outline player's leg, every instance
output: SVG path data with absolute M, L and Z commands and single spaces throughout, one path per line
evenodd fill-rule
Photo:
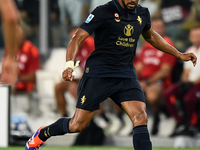
M 122 107 L 124 110 L 128 115 L 132 122 L 134 127 L 133 130 L 133 141 L 134 149 L 137 150 L 152 150 L 152 145 L 150 139 L 148 130 L 147 125 L 147 118 L 146 109 L 146 105 L 144 102 L 138 101 L 126 101 L 121 103 Z
M 184 96 L 183 101 L 184 99 L 184 104 L 186 108 L 186 110 L 185 110 L 187 114 L 188 118 L 189 123 L 190 122 L 189 124 L 194 126 L 195 125 L 196 125 L 198 120 L 197 119 L 198 105 L 199 99 L 199 95 L 198 95 L 200 87 L 200 84 L 196 84 L 192 86 L 187 92 Z M 184 111 L 183 109 L 182 111 Z
M 57 105 L 58 108 L 62 116 L 67 116 L 66 105 L 66 101 L 64 95 L 65 91 L 66 93 L 68 88 L 68 83 L 70 82 L 66 82 L 62 81 L 62 82 L 56 84 L 55 87 L 55 98 Z
M 160 100 L 159 102 L 161 95 L 162 89 L 162 85 L 157 83 L 154 83 L 150 85 L 146 88 L 145 92 L 146 100 L 150 105 L 152 107 L 150 108 L 154 111 L 152 112 L 157 112 L 159 108 L 160 104 Z
M 94 114 L 94 111 L 89 111 L 77 108 L 73 117 L 72 118 L 68 117 L 64 117 L 59 119 L 55 122 L 52 124 L 48 126 L 39 128 L 38 130 L 31 139 L 27 142 L 26 146 L 26 150 L 35 150 L 41 146 L 46 140 L 52 136 L 65 135 L 63 134 L 69 133 L 73 133 L 82 131 L 87 125 L 91 120 Z
M 151 133 L 152 135 L 156 135 L 158 132 L 159 127 L 160 119 L 159 115 L 161 106 L 161 98 L 162 88 L 162 84 L 157 82 L 156 82 L 154 83 L 153 83 L 146 87 L 145 93 L 146 95 L 146 100 L 148 104 L 149 104 L 151 109 L 153 113 L 153 127 Z
M 123 79 L 119 84 L 119 90 L 112 95 L 110 96 L 113 100 L 114 101 L 123 108 L 123 109 L 128 115 L 132 122 L 134 127 L 133 130 L 133 141 L 134 149 L 137 150 L 152 150 L 152 145 L 150 139 L 148 130 L 147 125 L 147 121 L 146 106 L 144 93 L 140 84 L 138 80 L 133 78 L 134 79 Z
M 43 141 L 45 141 L 52 136 L 63 135 L 67 133 L 74 133 L 82 131 L 87 125 L 91 120 L 94 114 L 94 111 L 90 111 L 77 108 L 76 109 L 75 113 L 72 118 L 68 117 L 65 117 L 61 118 L 54 123 L 48 126 L 47 126 L 43 129 L 41 131 L 39 135 Z M 48 133 L 47 135 L 44 133 Z
M 61 82 L 57 84 L 56 83 L 55 90 L 55 94 L 57 106 L 62 116 L 65 117 L 69 115 L 67 115 L 66 104 L 65 93 L 68 92 L 76 99 L 77 99 L 77 95 L 78 81 L 74 81 L 70 82 L 63 81 Z
M 78 92 L 78 97 L 75 114 L 72 118 L 66 117 L 61 118 L 59 119 L 54 123 L 50 125 L 43 128 L 40 128 L 32 138 L 27 142 L 26 146 L 26 150 L 35 150 L 35 149 L 40 147 L 42 143 L 52 136 L 63 135 L 67 133 L 72 133 L 79 132 L 85 128 L 92 118 L 95 110 L 99 109 L 99 103 L 103 101 L 109 96 L 111 91 L 113 90 L 109 91 L 104 87 L 106 87 L 109 89 L 114 86 L 107 82 L 111 79 L 109 79 L 105 80 L 101 78 L 92 78 L 82 77 L 81 82 L 80 80 L 77 94 Z M 107 84 L 111 86 L 106 86 L 104 86 L 104 84 Z

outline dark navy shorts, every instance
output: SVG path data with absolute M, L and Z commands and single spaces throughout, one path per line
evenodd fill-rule
M 144 93 L 140 84 L 138 80 L 137 79 L 125 78 L 120 78 L 112 77 L 114 78 L 109 77 L 99 78 L 100 77 L 95 78 L 91 77 L 85 77 L 83 76 L 79 83 L 78 90 L 78 98 L 76 107 L 82 109 L 92 111 L 96 110 L 100 108 L 100 103 L 107 99 L 109 97 L 117 104 L 120 106 L 121 102 L 128 101 L 132 101 L 132 100 L 145 102 L 145 98 Z

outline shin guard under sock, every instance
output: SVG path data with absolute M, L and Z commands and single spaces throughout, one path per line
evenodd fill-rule
M 69 117 L 64 117 L 57 120 L 57 121 L 50 125 L 45 127 L 46 128 L 41 129 L 40 133 L 39 134 L 39 138 L 43 141 L 45 141 L 52 136 L 63 135 L 67 133 L 70 133 L 69 126 L 69 122 L 71 118 Z
M 147 125 L 139 125 L 141 126 L 137 126 L 133 128 L 133 141 L 134 149 L 137 150 L 152 150 L 152 145 L 150 140 L 149 133 L 147 127 Z

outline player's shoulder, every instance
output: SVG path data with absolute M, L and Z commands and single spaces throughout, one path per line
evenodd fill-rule
M 136 7 L 137 13 L 142 14 L 150 12 L 149 11 L 147 7 L 144 7 L 139 4 L 138 3 Z

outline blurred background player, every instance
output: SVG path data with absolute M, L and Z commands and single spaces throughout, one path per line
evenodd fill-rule
M 31 42 L 28 40 L 26 40 L 22 30 L 21 28 L 21 32 L 20 30 L 22 37 L 20 42 L 19 40 L 19 45 L 17 49 L 17 59 L 19 72 L 18 77 L 18 79 L 14 87 L 15 87 L 13 91 L 16 92 L 32 92 L 33 89 L 35 85 L 36 77 L 36 72 L 39 68 L 40 70 L 40 57 L 38 48 Z
M 88 57 L 92 52 L 95 48 L 94 43 L 94 38 L 91 36 L 89 36 L 82 44 L 76 57 L 76 60 L 80 60 L 80 67 L 79 67 L 75 69 L 79 69 L 79 73 L 78 71 L 75 77 L 75 80 L 71 81 L 73 82 L 69 82 L 61 81 L 61 82 L 56 84 L 55 87 L 55 94 L 56 98 L 57 106 L 62 116 L 69 116 L 68 112 L 67 114 L 66 105 L 67 103 L 65 97 L 65 93 L 68 92 L 76 99 L 77 99 L 77 92 L 78 84 L 82 75 L 85 65 L 86 60 Z M 70 31 L 69 36 L 70 38 L 70 40 L 78 28 L 77 27 L 73 27 Z
M 198 105 L 200 98 L 200 63 L 199 58 L 197 64 L 194 68 L 188 62 L 184 62 L 184 69 L 181 77 L 181 81 L 177 83 L 171 85 L 166 89 L 164 90 L 163 97 L 164 100 L 167 108 L 170 113 L 174 118 L 176 121 L 176 126 L 173 133 L 172 132 L 171 137 L 179 135 L 188 135 L 193 136 L 195 132 L 194 128 L 190 127 L 195 127 L 197 124 L 198 119 L 197 115 Z M 198 58 L 200 55 L 200 27 L 195 27 L 191 29 L 190 33 L 189 38 L 192 44 L 192 46 L 188 48 L 186 52 L 193 52 Z M 177 107 L 177 103 L 179 103 L 179 107 Z
M 147 42 L 142 45 L 140 54 L 137 62 L 136 63 L 136 73 L 142 87 L 145 93 L 147 102 L 150 106 L 151 110 L 153 111 L 154 119 L 153 128 L 151 132 L 153 135 L 157 134 L 158 130 L 159 121 L 160 121 L 159 117 L 159 113 L 162 102 L 161 99 L 161 95 L 163 88 L 166 88 L 170 83 L 171 85 L 171 74 L 174 66 L 176 62 L 176 57 L 173 56 L 158 50 L 148 43 Z M 163 37 L 165 41 L 167 41 L 170 45 L 174 46 L 173 42 L 171 41 L 169 37 L 165 36 L 165 26 L 163 21 L 159 18 L 153 18 L 151 19 L 152 23 L 152 28 L 159 34 Z
M 17 71 L 16 54 L 15 49 L 17 45 L 17 39 L 19 40 L 21 39 L 16 36 L 18 36 L 17 32 L 17 28 L 19 28 L 19 15 L 16 6 L 12 0 L 1 0 L 0 3 L 0 11 L 3 29 L 3 31 L 5 46 L 7 50 L 6 54 L 3 60 L 2 67 L 2 71 L 0 79 L 0 82 L 4 84 L 8 84 L 13 83 L 16 81 L 17 77 Z
M 29 101 L 32 100 L 32 92 L 34 91 L 36 80 L 36 71 L 40 69 L 40 57 L 38 49 L 33 43 L 26 39 L 22 29 L 20 27 L 18 32 L 20 33 L 17 50 L 17 55 L 16 59 L 18 64 L 18 75 L 16 83 L 12 84 L 12 88 L 13 96 L 21 96 L 18 101 L 17 97 L 14 98 L 12 102 L 13 109 L 17 111 L 23 109 L 27 111 L 30 109 L 30 105 Z M 24 101 L 22 98 L 22 95 L 26 97 L 27 97 Z

